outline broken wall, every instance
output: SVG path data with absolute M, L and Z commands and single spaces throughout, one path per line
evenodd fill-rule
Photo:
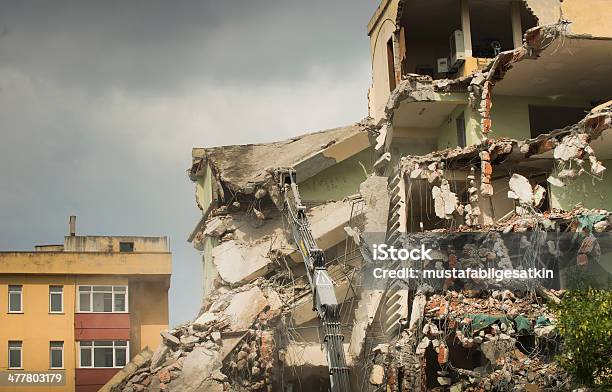
M 401 127 L 395 126 L 393 128 L 393 138 L 389 150 L 391 153 L 391 166 L 394 167 L 401 156 L 416 155 L 423 155 L 429 153 L 436 148 L 438 130 L 433 128 Z
M 368 24 L 368 34 L 370 37 L 370 47 L 372 70 L 372 84 L 368 92 L 368 97 L 369 115 L 377 121 L 384 116 L 384 109 L 390 94 L 390 89 L 388 67 L 387 42 L 393 38 L 396 27 L 396 21 L 398 6 L 401 0 L 382 0 L 377 10 Z M 399 42 L 397 42 L 397 49 L 393 52 L 399 52 Z
M 586 108 L 591 108 L 590 100 L 577 98 L 564 98 L 560 97 L 555 99 L 543 97 L 494 96 L 491 111 L 492 128 L 491 131 L 495 137 L 506 137 L 518 140 L 522 140 L 531 138 L 529 114 L 529 105 Z M 480 141 L 480 139 L 473 142 L 474 143 Z
M 478 114 L 465 105 L 459 105 L 449 116 L 447 121 L 444 122 L 440 128 L 440 134 L 437 143 L 437 149 L 442 150 L 440 149 L 452 148 L 458 146 L 457 129 L 457 118 L 463 114 L 464 118 L 464 124 L 466 136 L 466 145 L 473 144 L 475 143 L 479 133 L 479 118 Z
M 582 203 L 585 208 L 602 208 L 608 210 L 612 210 L 612 180 L 612 176 L 607 171 L 603 173 L 603 180 L 596 179 L 585 173 L 575 179 L 569 184 L 564 187 L 558 187 L 550 184 L 550 191 L 551 207 L 570 211 L 576 204 Z M 612 167 L 612 160 L 607 160 L 602 162 L 604 167 Z
M 207 211 L 213 200 L 213 190 L 212 181 L 214 181 L 213 174 L 211 169 L 209 165 L 206 165 L 202 176 L 198 177 L 196 183 L 196 202 L 199 208 L 203 211 Z
M 349 195 L 357 193 L 360 184 L 366 177 L 367 173 L 371 172 L 375 157 L 374 153 L 371 149 L 367 149 L 337 164 L 326 169 L 298 184 L 302 200 L 306 202 L 318 201 L 339 200 Z

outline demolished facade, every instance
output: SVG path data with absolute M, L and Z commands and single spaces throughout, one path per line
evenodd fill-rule
M 366 285 L 366 266 L 372 263 L 369 249 L 378 233 L 387 244 L 405 245 L 406 235 L 485 235 L 492 240 L 490 249 L 465 240 L 459 248 L 438 248 L 435 269 L 460 266 L 513 268 L 504 235 L 518 235 L 528 264 L 557 254 L 562 250 L 547 242 L 545 252 L 529 245 L 529 233 L 561 232 L 581 236 L 575 264 L 610 274 L 612 266 L 595 255 L 600 251 L 590 233 L 610 233 L 612 201 L 605 197 L 612 186 L 606 167 L 612 158 L 609 132 L 612 127 L 612 82 L 608 76 L 612 66 L 612 32 L 606 22 L 611 12 L 603 1 L 551 0 L 498 1 L 456 0 L 382 0 L 367 28 L 371 40 L 373 77 L 369 95 L 369 117 L 354 125 L 303 135 L 282 142 L 194 149 L 189 177 L 196 185 L 196 202 L 203 214 L 188 240 L 203 254 L 203 306 L 195 321 L 163 333 L 164 343 L 146 360 L 108 387 L 114 391 L 161 390 L 194 391 L 317 391 L 329 389 L 328 359 L 312 296 L 308 273 L 293 237 L 274 172 L 281 168 L 293 168 L 314 240 L 323 251 L 338 303 L 352 391 L 518 391 L 571 390 L 571 380 L 552 359 L 559 347 L 554 315 L 546 303 L 560 301 L 572 266 L 557 266 L 556 289 L 547 288 L 535 280 L 503 286 L 482 279 L 446 278 L 437 283 L 421 279 L 392 279 L 383 288 Z

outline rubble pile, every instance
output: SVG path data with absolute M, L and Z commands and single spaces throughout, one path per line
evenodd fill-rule
M 112 392 L 161 391 L 229 391 L 234 390 L 271 391 L 273 383 L 273 373 L 277 365 L 278 352 L 275 345 L 274 330 L 273 324 L 281 314 L 281 309 L 278 296 L 260 280 L 233 290 L 218 290 L 211 295 L 200 316 L 192 322 L 161 333 L 162 343 L 153 354 L 151 358 L 142 364 L 120 383 L 112 387 Z
M 568 376 L 553 362 L 553 357 L 559 346 L 556 336 L 553 316 L 541 298 L 528 292 L 504 290 L 482 291 L 471 290 L 461 291 L 449 290 L 442 294 L 429 294 L 422 317 L 422 323 L 404 330 L 394 343 L 372 349 L 371 384 L 388 391 L 406 391 L 417 390 L 426 385 L 427 390 L 452 391 L 487 391 L 503 389 L 508 391 L 551 390 L 565 391 L 570 384 Z M 562 292 L 552 293 L 561 296 Z

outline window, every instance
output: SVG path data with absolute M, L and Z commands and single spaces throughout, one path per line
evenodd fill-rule
M 59 369 L 63 368 L 63 355 L 64 341 L 50 341 L 50 369 Z
M 465 121 L 463 113 L 461 115 L 456 118 L 457 140 L 457 146 L 460 147 L 465 147 L 466 145 L 466 138 Z
M 97 312 L 95 313 L 105 312 L 109 313 L 114 312 L 127 312 L 128 305 L 127 304 L 127 286 L 79 286 L 78 290 L 79 292 L 78 306 L 79 312 Z
M 63 286 L 57 286 L 51 285 L 53 286 L 49 286 L 49 313 L 63 313 Z
M 80 341 L 80 368 L 120 368 L 126 365 L 129 355 L 129 343 L 125 340 L 102 340 L 98 341 Z
M 390 38 L 387 43 L 387 64 L 388 68 L 389 86 L 391 93 L 396 87 L 395 68 L 394 63 L 393 40 L 394 39 Z
M 134 242 L 120 242 L 120 252 L 133 252 L 134 250 Z
M 8 369 L 22 369 L 22 341 L 8 341 Z
M 8 300 L 9 304 L 8 311 L 11 312 L 20 313 L 23 311 L 22 302 L 22 285 L 9 285 L 8 294 Z

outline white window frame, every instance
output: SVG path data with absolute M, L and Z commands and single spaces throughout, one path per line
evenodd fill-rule
M 23 341 L 8 341 L 8 353 L 7 364 L 8 369 L 23 369 Z M 11 351 L 17 351 L 18 349 L 20 356 L 20 366 L 18 367 L 11 366 L 10 359 L 11 355 Z M 12 343 L 16 343 L 20 344 L 18 348 L 9 346 Z
M 49 313 L 63 314 L 64 313 L 63 298 L 64 300 L 63 291 L 64 286 L 62 285 L 50 285 L 49 288 Z M 52 303 L 51 299 L 53 295 L 57 295 L 59 294 L 60 295 L 60 299 L 61 309 L 57 311 L 52 310 Z M 52 292 L 51 289 L 53 287 L 60 287 L 62 291 L 56 292 Z
M 122 368 L 130 362 L 130 341 L 125 339 L 126 345 L 124 346 L 119 346 L 115 345 L 117 341 L 124 341 L 120 339 L 118 340 L 112 340 L 108 340 L 113 342 L 112 346 L 95 346 L 96 340 L 88 340 L 83 342 L 91 342 L 91 346 L 83 346 L 89 348 L 90 354 L 90 366 L 83 366 L 82 363 L 82 341 L 79 341 L 78 348 L 78 368 L 84 368 L 88 369 L 92 368 L 97 369 Z M 100 348 L 112 348 L 113 356 L 113 366 L 109 367 L 95 367 L 95 347 Z M 116 348 L 126 348 L 126 354 L 125 365 L 116 365 Z
M 21 285 L 9 285 L 8 288 L 8 313 L 23 313 L 23 286 Z M 19 293 L 20 303 L 20 309 L 18 310 L 11 310 L 11 295 L 16 295 L 14 294 Z M 19 287 L 18 291 L 11 289 L 11 287 Z
M 64 369 L 64 342 L 62 341 L 50 341 L 49 344 L 49 368 L 52 369 Z M 58 368 L 53 366 L 52 355 L 53 351 L 61 351 L 61 364 Z M 53 347 L 52 344 L 55 343 L 61 343 L 61 347 Z
M 77 288 L 77 313 L 100 313 L 104 314 L 115 313 L 129 313 L 129 289 L 128 285 L 78 285 Z M 98 311 L 93 310 L 93 292 L 100 293 L 111 293 L 111 306 L 112 310 L 110 312 Z M 125 310 L 121 311 L 115 311 L 115 292 L 120 293 L 125 293 Z M 81 292 L 86 293 L 90 293 L 89 298 L 89 311 L 81 310 Z M 111 287 L 111 291 L 94 291 L 94 287 L 107 287 Z M 81 287 L 88 287 L 91 289 L 88 291 L 81 291 Z M 125 288 L 125 291 L 115 291 L 115 288 Z

